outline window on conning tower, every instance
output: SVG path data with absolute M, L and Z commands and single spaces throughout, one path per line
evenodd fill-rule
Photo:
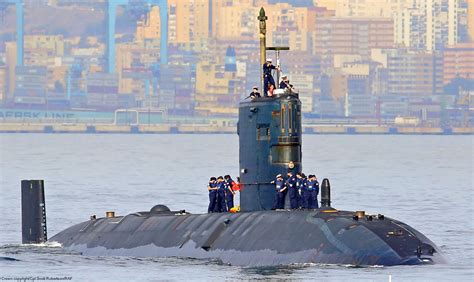
M 285 106 L 286 105 L 282 105 L 281 109 L 281 113 L 280 117 L 281 119 L 280 123 L 281 129 L 281 133 L 285 133 L 286 123 Z
M 293 131 L 293 105 L 289 105 L 288 114 L 288 124 L 289 132 L 287 133 L 291 134 Z

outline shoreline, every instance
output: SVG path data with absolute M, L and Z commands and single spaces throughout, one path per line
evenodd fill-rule
M 64 134 L 68 133 L 81 134 L 237 134 L 236 126 L 206 125 L 187 124 L 181 125 L 166 124 L 146 125 L 141 124 L 135 125 L 93 124 L 86 124 L 82 123 L 74 124 L 49 124 L 27 123 L 0 123 L 0 133 L 42 133 L 51 134 L 55 133 Z M 450 127 L 446 128 L 434 127 L 417 127 L 395 126 L 359 125 L 352 126 L 332 125 L 303 125 L 303 134 L 336 134 L 359 135 L 474 135 L 474 128 L 470 127 Z

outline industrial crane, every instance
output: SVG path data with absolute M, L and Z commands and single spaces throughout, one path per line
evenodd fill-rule
M 5 13 L 10 5 L 15 5 L 16 11 L 16 32 L 17 38 L 16 36 L 17 58 L 17 66 L 23 66 L 24 42 L 24 13 L 23 0 L 0 0 L 0 13 L 2 16 L 2 20 L 3 22 L 3 17 Z

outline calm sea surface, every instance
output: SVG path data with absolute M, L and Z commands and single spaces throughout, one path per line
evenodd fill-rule
M 400 220 L 418 229 L 438 245 L 450 263 L 442 265 L 356 268 L 346 266 L 304 265 L 264 268 L 245 268 L 223 265 L 215 261 L 170 258 L 162 259 L 147 259 L 123 257 L 89 257 L 67 252 L 56 246 L 23 246 L 19 244 L 21 240 L 20 185 L 22 179 L 45 179 L 49 237 L 70 225 L 87 220 L 92 213 L 102 217 L 106 210 L 113 210 L 120 215 L 149 209 L 155 204 L 164 203 L 173 210 L 184 209 L 193 213 L 202 213 L 207 210 L 208 198 L 206 187 L 208 178 L 229 173 L 235 176 L 238 172 L 238 140 L 236 135 L 86 135 L 0 134 L 0 279 L 15 277 L 72 277 L 72 281 L 123 281 L 273 279 L 340 281 L 366 280 L 377 281 L 409 281 L 474 281 L 474 237 L 473 136 L 395 136 L 305 135 L 303 150 L 304 172 L 317 174 L 320 179 L 328 177 L 331 181 L 334 208 L 349 210 L 365 210 L 371 213 L 381 213 Z

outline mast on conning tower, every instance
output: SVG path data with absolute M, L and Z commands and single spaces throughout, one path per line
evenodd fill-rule
M 259 35 L 260 39 L 260 79 L 260 83 L 262 94 L 266 93 L 265 92 L 264 86 L 263 71 L 262 67 L 263 65 L 266 61 L 266 20 L 268 19 L 265 14 L 265 11 L 263 7 L 261 7 L 259 14 L 260 15 L 256 18 L 260 21 L 259 25 L 260 31 Z
M 265 14 L 264 8 L 262 7 L 257 18 L 260 22 L 259 26 L 260 28 L 260 32 L 259 34 L 260 40 L 260 83 L 262 95 L 265 95 L 266 89 L 264 85 L 264 81 L 263 66 L 266 62 L 267 57 L 266 56 L 266 51 L 271 50 L 276 51 L 277 67 L 280 67 L 280 51 L 285 50 L 291 49 L 287 46 L 270 47 L 266 47 L 266 20 L 269 18 Z M 276 87 L 279 83 L 280 73 L 280 69 L 278 69 L 277 72 Z

